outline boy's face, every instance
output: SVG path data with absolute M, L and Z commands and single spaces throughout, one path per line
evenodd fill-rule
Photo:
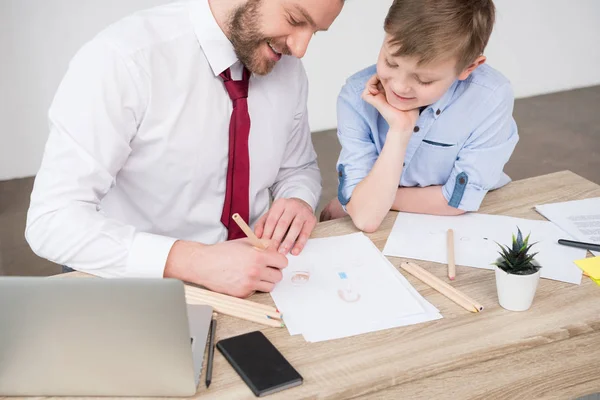
M 432 62 L 426 65 L 418 65 L 418 59 L 404 56 L 394 57 L 395 47 L 389 44 L 389 38 L 387 35 L 380 53 L 377 65 L 377 73 L 385 91 L 388 103 L 399 110 L 406 111 L 433 104 L 441 98 L 456 79 L 465 80 L 474 69 L 486 60 L 483 56 L 464 70 L 460 75 L 456 73 L 456 59 L 452 58 Z
M 239 59 L 252 72 L 261 75 L 269 73 L 280 59 L 283 54 L 303 58 L 309 43 L 316 31 L 327 30 L 341 11 L 343 4 L 343 0 L 248 0 L 233 13 L 229 26 L 230 38 Z

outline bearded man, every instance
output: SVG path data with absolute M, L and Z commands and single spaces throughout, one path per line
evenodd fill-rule
M 77 270 L 103 277 L 169 277 L 201 285 L 216 291 L 242 297 L 257 291 L 270 292 L 282 276 L 281 271 L 287 264 L 286 253 L 299 254 L 316 223 L 314 212 L 321 193 L 321 180 L 311 139 L 307 115 L 307 78 L 300 59 L 316 31 L 327 30 L 341 11 L 344 0 L 196 0 L 166 5 L 132 15 L 110 26 L 82 48 L 72 60 L 49 110 L 50 133 L 41 166 L 34 183 L 25 236 L 36 254 L 65 266 L 65 271 Z M 269 243 L 268 250 L 255 249 L 231 217 L 236 213 L 251 224 L 258 236 Z

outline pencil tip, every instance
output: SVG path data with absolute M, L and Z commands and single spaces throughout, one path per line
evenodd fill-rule
M 211 383 L 211 380 L 207 380 L 206 383 L 206 388 L 208 389 Z

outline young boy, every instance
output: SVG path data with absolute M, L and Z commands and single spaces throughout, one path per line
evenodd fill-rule
M 511 181 L 503 172 L 503 167 L 510 157 L 518 140 L 517 128 L 512 116 L 514 99 L 509 80 L 486 64 L 483 54 L 494 25 L 495 9 L 492 0 L 394 0 L 385 21 L 386 36 L 377 64 L 350 77 L 340 93 L 338 101 L 338 136 L 342 147 L 337 166 L 339 178 L 338 198 L 331 201 L 321 215 L 321 221 L 350 215 L 356 227 L 367 232 L 376 231 L 389 210 L 440 215 L 457 215 L 477 210 L 487 192 Z

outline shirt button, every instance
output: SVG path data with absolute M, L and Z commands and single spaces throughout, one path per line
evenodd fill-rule
M 420 131 L 420 130 L 419 126 L 415 126 L 413 130 L 415 133 Z
M 406 165 L 405 161 L 403 164 L 403 167 L 407 166 Z
M 459 179 L 459 183 L 462 185 L 466 184 L 465 183 L 465 178 L 460 177 L 462 178 Z
M 341 176 L 343 175 L 341 171 L 339 171 L 338 174 L 339 177 L 343 177 Z
M 436 115 L 440 115 L 441 114 L 441 110 L 439 108 L 436 112 Z

